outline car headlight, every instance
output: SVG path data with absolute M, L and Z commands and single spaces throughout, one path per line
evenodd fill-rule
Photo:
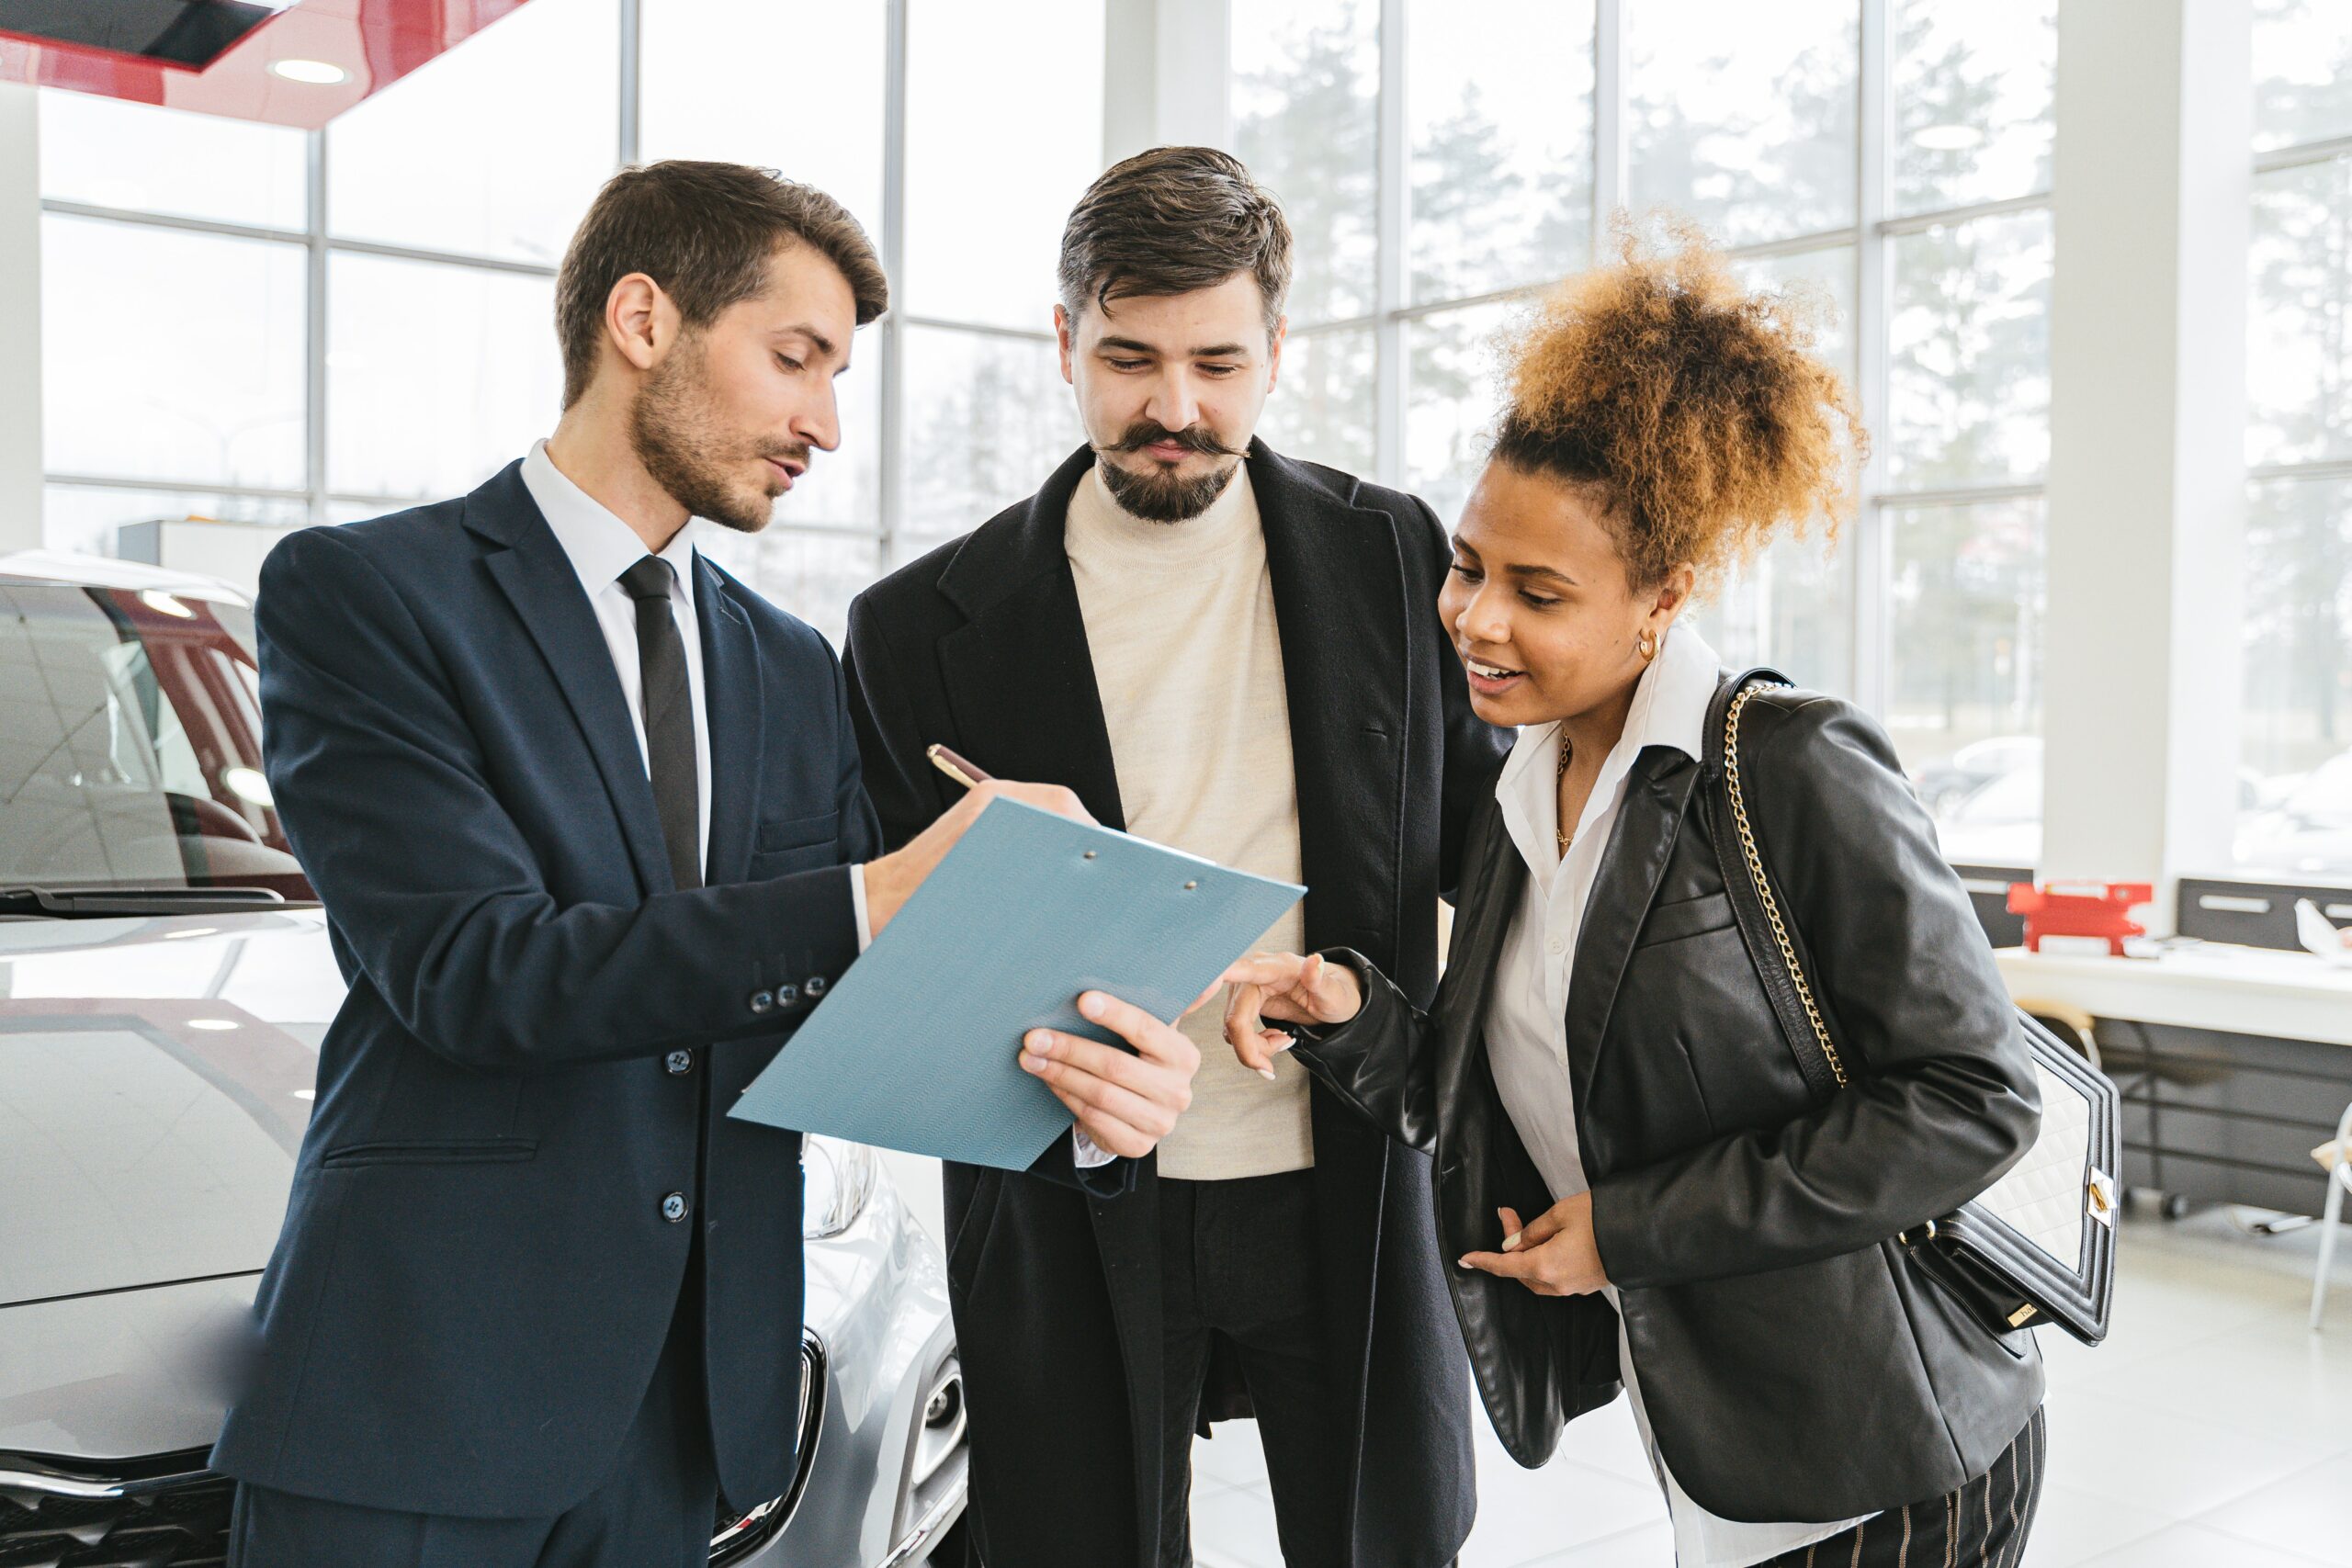
M 869 1201 L 876 1179 L 877 1163 L 869 1146 L 825 1136 L 811 1134 L 804 1137 L 802 1157 L 804 1175 L 803 1239 L 819 1240 L 839 1235 L 855 1223 Z

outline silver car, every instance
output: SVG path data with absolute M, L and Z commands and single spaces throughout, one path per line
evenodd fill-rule
M 233 1351 L 276 1235 L 311 1097 L 318 1043 L 344 993 L 320 914 L 280 833 L 261 772 L 249 605 L 210 581 L 90 558 L 0 556 L 0 1568 L 187 1568 L 222 1562 L 231 1485 L 205 1467 L 227 1401 Z M 714 1520 L 712 1562 L 876 1566 L 960 1562 L 967 1463 L 961 1386 L 940 1256 L 867 1148 L 811 1137 L 805 1151 L 807 1290 L 799 1472 L 786 1495 Z

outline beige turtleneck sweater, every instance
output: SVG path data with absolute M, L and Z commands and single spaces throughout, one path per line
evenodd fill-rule
M 1180 524 L 1148 522 L 1119 508 L 1096 468 L 1079 484 L 1069 511 L 1065 538 L 1105 717 L 1128 831 L 1234 869 L 1295 883 L 1303 876 L 1283 668 L 1263 535 L 1246 466 L 1205 513 Z M 1160 1175 L 1184 1180 L 1227 1179 L 1300 1169 L 1313 1165 L 1306 1074 L 1284 1053 L 1271 1084 L 1239 1064 L 1222 1037 L 1222 1004 L 1215 999 L 1180 1024 L 1203 1055 L 1191 1107 L 1158 1148 Z M 1295 906 L 1260 941 L 1260 948 L 1298 952 L 1304 941 L 1303 915 Z

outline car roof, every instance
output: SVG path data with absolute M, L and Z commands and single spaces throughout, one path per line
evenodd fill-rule
M 0 555 L 0 578 L 84 587 L 93 587 L 132 591 L 161 590 L 209 601 L 225 602 L 250 607 L 250 599 L 243 592 L 222 580 L 118 558 L 62 551 L 26 550 Z

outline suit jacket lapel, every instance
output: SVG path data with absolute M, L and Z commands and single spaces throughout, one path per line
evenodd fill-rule
M 746 872 L 752 843 L 753 810 L 763 769 L 765 704 L 763 700 L 759 650 L 747 618 L 734 602 L 726 580 L 714 564 L 696 553 L 696 609 L 703 648 L 703 681 L 711 762 L 710 820 L 705 873 L 706 883 L 715 885 L 741 880 Z
M 1402 836 L 1405 740 L 1411 679 L 1408 647 L 1410 615 L 1396 526 L 1386 513 L 1348 505 L 1261 442 L 1253 442 L 1248 462 L 1263 529 L 1283 656 L 1305 876 L 1306 938 L 1309 948 L 1342 943 L 1365 947 L 1394 934 Z M 1350 895 L 1389 901 L 1342 908 L 1335 901 Z
M 485 564 L 544 657 L 587 743 L 617 818 L 642 889 L 649 894 L 671 890 L 673 885 L 648 773 L 603 631 L 575 571 L 524 484 L 516 462 L 467 498 L 464 514 L 467 526 L 502 547 L 485 555 Z
M 939 589 L 971 618 L 940 642 L 943 681 L 958 732 L 950 743 L 978 765 L 999 777 L 1062 784 L 1074 790 L 1096 819 L 1117 829 L 1125 826 L 1109 738 L 1064 536 L 1069 499 L 1094 459 L 1091 449 L 1080 448 L 1031 500 L 1025 511 L 985 526 L 971 536 L 940 578 Z
M 1647 749 L 1636 759 L 1589 900 L 1571 969 L 1566 1023 L 1572 1077 L 1580 1104 L 1589 1100 L 1595 1064 L 1627 961 L 1670 857 L 1700 769 L 1694 761 L 1669 748 Z

